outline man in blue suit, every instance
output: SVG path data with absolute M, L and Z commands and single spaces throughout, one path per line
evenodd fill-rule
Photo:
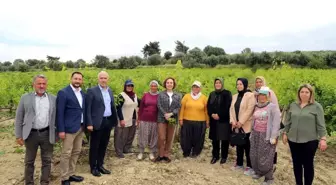
M 70 185 L 70 182 L 80 182 L 84 180 L 84 178 L 80 176 L 75 175 L 76 164 L 82 147 L 82 143 L 84 132 L 83 133 L 84 128 L 85 108 L 85 98 L 84 94 L 81 89 L 83 82 L 83 77 L 82 73 L 78 72 L 74 72 L 71 76 L 71 84 L 58 92 L 56 101 L 57 105 L 57 130 L 59 134 L 59 137 L 63 140 L 62 145 L 62 152 L 60 162 L 61 173 L 62 185 Z
M 88 89 L 86 97 L 86 109 L 87 123 L 86 121 L 87 128 L 91 133 L 90 142 L 90 146 L 89 159 L 91 171 L 92 175 L 99 177 L 102 174 L 111 174 L 111 172 L 103 167 L 104 159 L 107 147 L 109 142 L 111 130 L 117 123 L 117 116 L 113 94 L 111 90 L 107 85 L 109 77 L 108 72 L 103 71 L 98 74 L 98 81 L 99 85 L 92 88 Z

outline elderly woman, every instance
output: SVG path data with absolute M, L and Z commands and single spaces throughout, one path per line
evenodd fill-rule
M 314 96 L 314 91 L 311 85 L 305 84 L 300 87 L 297 93 L 297 102 L 292 103 L 289 108 L 288 113 L 286 116 L 285 128 L 283 134 L 283 141 L 285 145 L 288 141 L 291 152 L 294 172 L 296 183 L 298 185 L 311 185 L 313 181 L 314 177 L 314 158 L 318 145 L 321 151 L 325 151 L 327 147 L 326 138 L 326 131 L 324 115 L 324 111 L 322 107 L 319 103 L 315 101 Z M 303 181 L 303 173 L 304 175 L 304 184 Z
M 157 142 L 158 138 L 157 127 L 157 116 L 158 110 L 157 106 L 158 92 L 158 85 L 159 85 L 157 81 L 154 80 L 150 82 L 150 91 L 144 94 L 141 101 L 139 109 L 139 118 L 137 122 L 137 124 L 139 128 L 139 133 L 138 137 L 139 143 L 139 150 L 140 152 L 138 156 L 138 160 L 142 160 L 143 158 L 143 154 L 145 149 L 149 144 L 150 152 L 149 156 L 150 160 L 154 160 L 155 159 L 154 155 L 157 151 Z
M 191 93 L 185 95 L 182 100 L 181 104 L 181 108 L 179 116 L 179 123 L 181 127 L 181 147 L 183 151 L 183 157 L 197 157 L 202 151 L 205 139 L 205 132 L 209 125 L 209 120 L 207 110 L 207 97 L 201 93 L 201 84 L 199 81 L 195 81 L 192 85 L 192 89 Z
M 279 134 L 280 122 L 280 112 L 277 106 L 269 101 L 270 93 L 270 89 L 267 87 L 261 87 L 257 96 L 258 102 L 256 106 L 253 114 L 252 129 L 250 138 L 251 146 L 250 156 L 253 169 L 255 173 L 252 177 L 255 179 L 258 179 L 265 175 L 265 178 L 263 184 L 268 185 L 273 183 L 273 160 L 275 155 L 276 145 L 277 138 Z
M 124 87 L 124 91 L 118 95 L 117 102 L 116 101 L 117 107 L 117 112 L 119 120 L 118 125 L 115 130 L 114 140 L 115 150 L 118 158 L 124 158 L 124 153 L 129 153 L 135 136 L 136 130 L 137 109 L 140 101 L 134 91 L 134 83 L 130 80 L 126 80 Z
M 155 160 L 155 162 L 159 162 L 163 161 L 168 163 L 171 162 L 170 155 L 174 135 L 176 126 L 178 121 L 178 114 L 180 110 L 181 104 L 181 95 L 175 92 L 174 90 L 176 86 L 176 82 L 174 78 L 170 77 L 164 81 L 163 85 L 165 90 L 159 93 L 158 98 L 158 127 L 159 143 L 158 141 L 159 149 L 159 156 Z
M 216 78 L 214 81 L 214 86 L 215 90 L 210 93 L 207 105 L 208 113 L 210 120 L 210 130 L 209 137 L 212 141 L 212 157 L 211 164 L 215 164 L 220 158 L 220 150 L 221 152 L 221 157 L 220 164 L 226 163 L 228 155 L 229 145 L 229 141 L 231 132 L 230 117 L 230 107 L 232 99 L 232 96 L 230 91 L 224 89 L 224 81 L 220 78 Z
M 241 145 L 237 145 L 236 149 L 237 153 L 237 158 L 236 165 L 231 168 L 234 170 L 240 170 L 244 169 L 243 163 L 244 161 L 244 154 L 245 152 L 247 165 L 244 172 L 245 175 L 252 175 L 254 174 L 253 170 L 251 166 L 250 155 L 250 143 L 249 139 L 251 130 L 252 119 L 254 108 L 256 104 L 256 101 L 253 93 L 248 91 L 248 80 L 245 78 L 237 78 L 236 85 L 238 93 L 233 95 L 230 110 L 230 121 L 234 130 L 242 128 L 246 135 L 245 140 L 245 144 Z

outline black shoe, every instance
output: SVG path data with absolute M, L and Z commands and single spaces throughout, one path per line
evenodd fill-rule
M 70 176 L 69 181 L 72 182 L 81 182 L 85 179 L 83 177 L 74 175 L 72 176 Z
M 209 163 L 214 164 L 218 161 L 218 158 L 212 158 L 211 162 Z
M 103 167 L 102 165 L 98 170 L 100 173 L 105 174 L 111 174 L 111 172 Z
M 101 176 L 101 174 L 97 168 L 95 168 L 91 170 L 91 174 L 94 176 L 99 177 Z
M 164 158 L 159 156 L 153 161 L 156 162 L 161 162 L 163 159 Z
M 62 181 L 62 185 L 70 185 L 70 181 L 68 180 L 64 180 L 66 181 Z
M 164 157 L 162 158 L 165 162 L 170 163 L 171 161 L 171 159 L 167 157 Z
M 227 159 L 226 158 L 222 158 L 220 161 L 220 164 L 222 164 L 226 163 Z

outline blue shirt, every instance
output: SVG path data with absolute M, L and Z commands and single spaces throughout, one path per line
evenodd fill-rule
M 104 117 L 108 117 L 112 115 L 111 104 L 111 98 L 108 90 L 108 86 L 106 89 L 102 88 L 99 84 L 99 87 L 101 91 L 103 98 L 105 107 L 104 116 Z

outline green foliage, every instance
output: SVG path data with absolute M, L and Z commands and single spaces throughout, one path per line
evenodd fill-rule
M 158 44 L 161 44 L 157 41 L 153 41 L 155 42 L 149 42 L 149 44 L 146 44 L 143 48 L 141 52 L 143 53 L 145 58 L 147 58 L 149 56 L 156 54 L 160 54 L 161 52 L 160 45 Z
M 176 42 L 175 40 L 176 47 L 175 48 L 175 52 L 180 52 L 186 54 L 187 54 L 187 53 L 189 49 L 189 47 L 184 44 L 184 40 L 183 42 L 177 40 Z
M 122 57 L 118 60 L 119 64 L 119 69 L 132 69 L 137 67 L 138 65 L 138 61 L 137 63 L 136 58 L 132 57 L 128 58 L 129 57 Z
M 160 65 L 162 60 L 161 56 L 159 54 L 155 54 L 153 55 L 152 55 L 148 57 L 148 62 L 147 60 L 148 64 L 147 62 L 148 65 L 153 65 L 151 66 L 156 65 Z
M 109 58 L 103 55 L 96 55 L 94 61 L 93 65 L 98 68 L 105 68 L 109 65 L 110 61 Z
M 169 60 L 172 56 L 172 52 L 168 51 L 167 50 L 164 54 L 164 58 L 167 60 Z
M 66 62 L 65 65 L 67 68 L 74 68 L 74 64 L 73 61 L 70 60 Z
M 203 49 L 204 53 L 206 53 L 207 56 L 215 55 L 216 56 L 224 55 L 226 54 L 223 48 L 218 47 L 214 47 L 209 45 L 207 46 Z

